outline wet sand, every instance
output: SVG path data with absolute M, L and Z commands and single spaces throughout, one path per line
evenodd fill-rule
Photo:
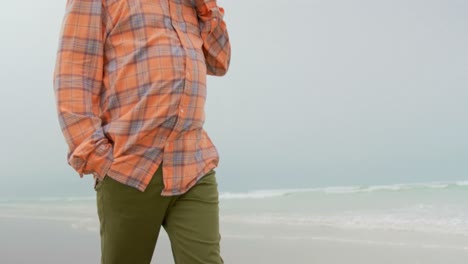
M 326 227 L 318 227 L 314 230 L 302 230 L 298 227 L 293 228 L 268 226 L 263 228 L 248 226 L 239 227 L 226 223 L 222 224 L 222 234 L 221 251 L 226 264 L 231 263 L 255 264 L 262 263 L 274 264 L 313 263 L 337 264 L 348 263 L 364 264 L 369 263 L 391 264 L 444 263 L 457 264 L 465 263 L 468 258 L 468 238 L 461 236 L 452 236 L 432 234 L 421 234 L 406 232 L 340 230 Z M 7 219 L 3 218 L 0 222 L 0 263 L 10 264 L 37 263 L 66 263 L 70 264 L 99 263 L 100 253 L 99 235 L 97 229 L 85 230 L 62 221 L 20 219 L 14 218 Z M 152 263 L 173 263 L 169 241 L 165 232 L 162 228 Z

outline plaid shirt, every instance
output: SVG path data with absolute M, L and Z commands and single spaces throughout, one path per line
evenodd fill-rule
M 68 147 L 67 162 L 83 179 L 83 174 L 92 174 L 96 182 L 107 176 L 143 192 L 162 161 L 163 167 L 164 187 L 161 196 L 171 196 L 185 193 L 203 176 L 218 165 L 219 153 L 203 127 L 205 119 L 204 107 L 207 94 L 206 83 L 207 75 L 222 76 L 226 74 L 230 63 L 231 47 L 224 17 L 224 9 L 213 0 L 68 0 L 60 33 L 53 82 L 59 123 Z

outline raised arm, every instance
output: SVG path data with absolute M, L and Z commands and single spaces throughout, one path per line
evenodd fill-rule
M 229 67 L 231 56 L 231 46 L 226 24 L 223 18 L 225 13 L 224 9 L 222 7 L 218 6 L 216 0 L 195 0 L 198 17 L 200 24 L 201 36 L 203 40 L 203 50 L 207 67 L 207 75 L 222 76 L 226 74 Z
M 101 15 L 104 10 L 102 0 L 68 0 L 61 28 L 53 80 L 57 112 L 61 129 L 69 148 L 67 155 L 68 164 L 76 170 L 82 178 L 84 174 L 92 174 L 96 176 L 105 176 L 113 161 L 113 146 L 104 135 L 101 123 L 99 107 L 103 70 L 103 46 L 106 34 Z

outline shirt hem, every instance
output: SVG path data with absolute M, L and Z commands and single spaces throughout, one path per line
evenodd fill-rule
M 208 172 L 217 167 L 218 167 L 218 165 L 214 163 L 210 163 L 210 165 L 206 166 L 197 177 L 193 178 L 195 179 L 183 189 L 179 191 L 169 190 L 171 191 L 164 191 L 164 188 L 163 191 L 160 193 L 162 197 L 163 196 L 167 197 L 185 194 L 187 192 L 200 181 L 203 177 L 207 175 Z
M 118 171 L 114 170 L 113 171 L 111 167 L 106 175 L 117 181 L 121 183 L 134 188 L 142 192 L 144 192 L 146 189 L 148 185 L 143 184 L 139 184 L 135 185 L 130 184 L 126 181 L 129 177 L 129 176 L 122 174 Z M 149 182 L 154 175 L 156 171 L 161 163 L 162 159 L 161 155 L 153 164 L 148 170 L 148 176 L 144 176 L 150 178 L 148 182 Z

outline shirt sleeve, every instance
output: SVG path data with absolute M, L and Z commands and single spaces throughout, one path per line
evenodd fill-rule
M 224 8 L 218 6 L 216 0 L 196 0 L 196 7 L 200 26 L 201 36 L 203 43 L 203 50 L 207 67 L 207 75 L 222 76 L 226 74 L 229 67 L 231 56 L 231 46 L 226 24 L 223 18 L 225 13 Z
M 67 0 L 65 12 L 61 26 L 53 79 L 56 107 L 61 130 L 69 147 L 67 157 L 68 164 L 78 172 L 81 178 L 86 174 L 103 177 L 109 169 L 113 161 L 113 146 L 105 136 L 102 128 L 99 107 L 103 70 L 103 45 L 105 34 L 105 28 L 101 14 L 104 10 L 102 0 Z

